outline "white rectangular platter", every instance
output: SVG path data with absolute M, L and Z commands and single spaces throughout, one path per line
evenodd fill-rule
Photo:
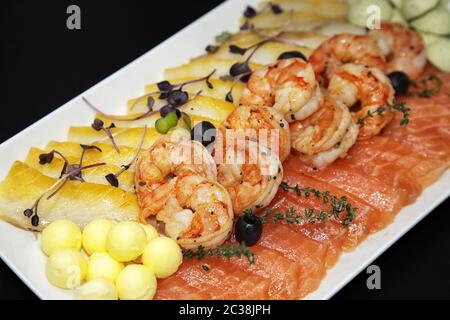
M 145 84 L 161 80 L 163 69 L 185 63 L 189 58 L 202 54 L 206 45 L 212 43 L 216 35 L 226 30 L 235 31 L 238 27 L 238 20 L 247 5 L 256 5 L 260 0 L 228 0 L 213 10 L 139 58 L 82 94 L 93 101 L 108 113 L 124 113 L 127 100 L 142 93 Z M 319 289 L 309 295 L 307 299 L 329 299 L 355 276 L 450 195 L 450 172 L 447 171 L 440 180 L 425 190 L 413 205 L 403 208 L 391 226 L 371 236 L 352 252 L 342 255 L 335 267 L 329 270 Z M 39 243 L 34 234 L 18 229 L 0 220 L 0 256 L 5 262 L 40 299 L 73 299 L 73 293 L 55 288 L 49 284 L 45 277 L 45 258 L 39 247 Z M 13 161 L 17 159 L 24 159 L 29 148 L 33 146 L 42 147 L 50 140 L 65 140 L 68 127 L 72 125 L 87 125 L 93 120 L 93 113 L 82 101 L 80 95 L 13 137 L 0 145 L 0 179 L 4 178 Z

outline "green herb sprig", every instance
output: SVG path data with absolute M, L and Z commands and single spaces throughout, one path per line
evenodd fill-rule
M 248 247 L 243 244 L 225 244 L 215 248 L 206 249 L 202 246 L 200 246 L 195 250 L 189 249 L 183 252 L 184 258 L 189 259 L 198 258 L 196 259 L 201 260 L 206 257 L 210 257 L 214 256 L 219 257 L 224 257 L 229 260 L 233 257 L 241 258 L 243 256 L 247 259 L 250 264 L 255 264 L 255 259 L 254 254 Z
M 409 113 L 411 109 L 406 106 L 404 102 L 397 102 L 393 104 L 387 104 L 386 106 L 382 106 L 378 107 L 375 111 L 372 111 L 368 110 L 366 115 L 364 117 L 360 117 L 357 122 L 357 124 L 361 126 L 365 124 L 365 120 L 368 118 L 371 118 L 377 115 L 381 116 L 386 112 L 393 113 L 394 110 L 398 111 L 402 113 L 402 117 L 400 120 L 400 126 L 404 126 L 408 124 L 410 120 L 409 117 Z
M 423 98 L 427 98 L 430 97 L 435 94 L 439 93 L 443 85 L 443 81 L 437 74 L 433 73 L 431 73 L 428 77 L 418 82 L 413 82 L 412 85 L 415 88 L 425 87 L 421 91 L 417 92 L 408 93 L 407 96 L 414 96 L 416 95 Z M 434 83 L 432 87 L 428 87 L 429 82 L 430 83 Z
M 317 210 L 313 208 L 305 209 L 303 214 L 298 213 L 295 208 L 290 208 L 283 212 L 274 212 L 270 209 L 266 209 L 265 213 L 261 216 L 263 223 L 270 220 L 275 223 L 281 221 L 285 221 L 289 224 L 300 224 L 305 221 L 312 224 L 323 221 L 327 218 L 333 218 L 340 221 L 341 219 L 341 213 L 345 212 L 346 214 L 342 221 L 343 226 L 348 226 L 355 218 L 354 214 L 357 209 L 348 200 L 346 196 L 339 197 L 335 195 L 333 195 L 328 191 L 323 192 L 310 187 L 302 188 L 297 184 L 293 186 L 290 185 L 286 182 L 282 182 L 279 187 L 286 192 L 292 191 L 299 197 L 303 196 L 307 198 L 311 196 L 321 200 L 323 204 L 330 205 L 330 209 L 328 210 L 323 209 Z

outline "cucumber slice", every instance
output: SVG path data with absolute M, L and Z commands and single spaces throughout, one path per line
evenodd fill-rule
M 373 13 L 369 10 L 371 6 L 377 6 L 380 10 L 381 16 L 381 20 L 387 21 L 392 17 L 393 8 L 387 0 L 362 0 L 350 6 L 348 13 L 348 20 L 352 23 L 364 27 L 370 27 L 371 22 Z
M 441 7 L 445 8 L 446 10 L 450 12 L 450 0 L 441 0 Z
M 442 38 L 443 37 L 435 34 L 424 32 L 420 32 L 424 40 L 425 44 L 427 47 L 436 41 Z
M 437 6 L 440 0 L 403 0 L 402 3 L 402 10 L 404 17 L 408 20 L 410 20 L 420 16 L 433 8 Z
M 402 6 L 403 0 L 390 0 L 391 3 L 397 8 L 401 8 Z
M 433 10 L 421 17 L 410 23 L 415 28 L 420 31 L 426 32 L 430 32 L 435 34 L 442 35 L 450 34 L 450 12 L 447 11 L 441 8 L 438 8 Z
M 443 37 L 434 42 L 427 47 L 427 56 L 429 61 L 438 68 L 446 72 L 450 72 L 450 55 L 445 53 L 450 52 L 450 39 L 448 39 Z
M 390 21 L 393 22 L 398 23 L 403 25 L 408 26 L 408 24 L 407 22 L 400 11 L 398 9 L 394 9 Z

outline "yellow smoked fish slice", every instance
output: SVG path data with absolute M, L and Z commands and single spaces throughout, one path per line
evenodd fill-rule
M 283 13 L 275 15 L 271 12 L 260 14 L 253 18 L 249 19 L 249 23 L 256 29 L 269 28 L 283 28 L 287 31 L 312 31 L 328 22 L 345 20 L 342 18 L 331 18 L 318 14 L 295 11 L 284 11 Z M 241 18 L 241 24 L 244 24 L 247 18 Z
M 208 121 L 214 124 L 215 128 L 221 126 L 231 112 L 235 109 L 235 105 L 222 99 L 218 99 L 200 95 L 179 108 L 180 111 L 184 112 L 190 116 L 192 125 L 194 125 L 201 121 Z M 107 124 L 114 122 L 116 126 L 126 127 L 129 126 L 144 126 L 145 124 L 150 127 L 154 127 L 155 121 L 160 118 L 160 114 L 156 113 L 146 118 L 135 121 L 111 121 L 100 115 L 97 115 L 97 118 L 101 119 Z M 131 110 L 134 100 L 130 100 L 128 107 L 128 115 L 124 116 L 124 118 L 132 118 L 148 110 L 146 104 L 145 98 L 141 98 L 134 106 Z M 178 127 L 185 128 L 184 121 L 179 121 Z M 159 107 L 155 107 L 156 110 Z
M 138 221 L 139 209 L 135 195 L 115 187 L 97 184 L 74 182 L 70 181 L 50 200 L 43 198 L 39 204 L 38 213 L 40 220 L 38 227 L 33 227 L 29 218 L 24 216 L 23 211 L 31 207 L 38 197 L 57 181 L 45 175 L 21 162 L 16 161 L 11 168 L 7 176 L 0 184 L 0 219 L 24 229 L 31 229 L 40 231 L 51 222 L 60 219 L 68 219 L 82 227 L 94 219 L 99 218 L 104 218 L 121 221 L 126 220 Z
M 313 14 L 320 15 L 326 17 L 338 19 L 344 19 L 346 16 L 348 8 L 348 5 L 346 1 L 330 0 L 271 0 L 270 3 L 279 5 L 283 11 L 287 12 L 292 11 L 296 12 L 300 12 L 308 14 Z M 268 1 L 264 1 L 257 7 L 262 8 L 267 5 Z
M 123 165 L 127 165 L 133 158 L 135 151 L 134 147 L 119 146 L 120 153 L 119 154 L 111 144 L 101 143 L 95 145 L 103 151 L 101 152 L 95 149 L 87 150 L 84 156 L 83 164 L 89 164 L 103 162 L 119 167 Z M 68 142 L 62 142 L 50 141 L 45 148 L 47 152 L 53 150 L 57 150 L 67 157 L 73 157 L 79 160 L 81 155 L 81 150 L 80 143 L 67 141 Z M 130 170 L 134 170 L 133 164 Z
M 253 49 L 247 50 L 247 52 L 242 55 L 230 52 L 230 45 L 235 45 L 241 48 L 248 48 L 255 45 L 264 38 L 264 36 L 250 32 L 242 32 L 234 35 L 229 39 L 221 44 L 220 48 L 214 53 L 209 56 L 224 59 L 235 59 L 242 62 L 253 52 Z M 301 51 L 307 58 L 312 53 L 313 49 L 307 47 L 291 44 L 276 42 L 267 42 L 258 48 L 251 58 L 251 62 L 263 65 L 275 63 L 280 55 L 285 52 L 292 51 Z M 278 32 L 273 32 L 268 35 L 273 35 Z M 199 58 L 195 58 L 191 61 L 194 61 Z
M 226 81 L 218 79 L 211 79 L 210 82 L 212 84 L 212 88 L 208 87 L 205 81 L 200 82 L 196 82 L 189 84 L 183 86 L 183 90 L 191 94 L 195 94 L 201 91 L 201 95 L 203 96 L 221 100 L 225 100 L 226 96 L 233 86 L 232 94 L 233 100 L 235 104 L 239 104 L 240 97 L 245 85 L 241 82 Z M 182 77 L 184 78 L 171 79 L 171 84 L 178 84 L 197 79 L 192 77 Z M 149 93 L 157 91 L 157 84 L 150 84 L 145 87 L 145 92 Z M 141 103 L 147 102 L 144 99 Z M 134 101 L 129 100 L 132 104 Z M 164 99 L 163 103 L 167 103 Z
M 202 56 L 186 64 L 179 66 L 171 68 L 165 70 L 164 75 L 164 79 L 171 81 L 173 79 L 178 79 L 184 77 L 198 78 L 206 76 L 216 69 L 216 72 L 212 75 L 212 79 L 217 79 L 223 76 L 228 76 L 231 66 L 238 61 L 230 59 L 221 59 L 210 56 Z M 262 69 L 263 65 L 252 63 L 248 64 L 252 70 Z
M 52 178 L 58 179 L 64 166 L 64 160 L 57 155 L 55 155 L 51 163 L 41 165 L 39 162 L 39 155 L 47 152 L 37 148 L 31 148 L 26 158 L 25 163 L 29 166 Z M 82 172 L 82 177 L 86 182 L 107 185 L 109 184 L 105 177 L 107 174 L 120 172 L 121 168 L 117 166 L 107 163 L 106 165 L 93 168 Z M 134 173 L 128 170 L 122 173 L 118 178 L 119 182 L 119 188 L 132 193 L 134 192 Z M 79 157 L 73 157 L 65 155 L 70 164 L 79 164 Z M 100 162 L 83 160 L 83 165 L 88 165 Z

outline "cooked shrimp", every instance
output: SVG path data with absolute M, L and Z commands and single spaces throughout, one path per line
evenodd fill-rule
M 353 146 L 356 141 L 358 136 L 358 132 L 359 128 L 357 124 L 353 121 L 347 131 L 342 140 L 333 147 L 328 150 L 320 152 L 311 156 L 307 155 L 300 155 L 300 159 L 304 162 L 308 164 L 317 169 L 321 169 L 334 162 L 336 159 L 345 157 L 349 149 Z
M 227 142 L 222 146 L 217 145 L 217 149 L 215 149 L 215 158 L 218 163 L 218 182 L 224 186 L 229 193 L 232 201 L 234 212 L 237 215 L 241 214 L 247 209 L 255 209 L 267 206 L 274 197 L 281 182 L 283 175 L 283 169 L 278 156 L 265 147 L 256 142 L 247 140 L 234 142 L 230 141 L 227 135 Z
M 172 188 L 169 196 L 166 200 L 163 207 L 158 211 L 156 219 L 165 223 L 165 233 L 170 237 L 177 241 L 180 246 L 187 249 L 194 249 L 201 245 L 206 248 L 216 247 L 223 243 L 229 235 L 231 231 L 234 216 L 230 196 L 223 186 L 204 177 L 196 175 L 174 177 L 171 181 Z
M 402 71 L 408 75 L 411 79 L 417 79 L 422 73 L 426 64 L 426 50 L 424 42 L 421 35 L 405 26 L 395 23 L 382 23 L 381 29 L 375 29 L 370 31 L 368 35 L 377 41 L 379 47 L 387 60 L 387 73 L 395 71 Z
M 238 107 L 229 115 L 221 129 L 221 133 L 225 134 L 225 131 L 230 129 L 244 134 L 245 138 L 256 141 L 269 148 L 279 156 L 281 161 L 284 161 L 290 153 L 291 143 L 289 125 L 282 115 L 278 111 L 270 107 L 245 106 L 243 105 Z
M 326 88 L 331 77 L 342 64 L 349 63 L 362 64 L 378 68 L 384 71 L 386 68 L 386 62 L 381 50 L 378 45 L 377 41 L 373 38 L 366 35 L 357 35 L 344 33 L 335 36 L 320 45 L 312 54 L 309 58 L 309 61 L 313 66 L 315 74 Z
M 155 215 L 161 210 L 172 192 L 174 185 L 173 177 L 189 175 L 196 175 L 203 176 L 212 181 L 216 181 L 217 176 L 217 172 L 214 160 L 204 146 L 197 142 L 176 137 L 164 137 L 156 141 L 153 146 L 142 155 L 137 162 L 135 175 L 136 191 L 143 221 L 148 216 Z
M 316 93 L 316 89 L 317 85 L 315 76 L 311 65 L 300 58 L 280 59 L 274 64 L 262 69 L 253 72 L 241 96 L 240 104 L 258 106 L 272 106 L 283 115 L 288 122 L 294 121 L 291 116 L 302 110 Z
M 352 117 L 347 107 L 341 103 L 332 103 L 330 99 L 326 99 L 320 109 L 311 116 L 304 120 L 294 122 L 290 125 L 292 141 L 292 147 L 303 155 L 309 156 L 313 156 L 321 152 L 327 151 L 334 147 L 343 139 L 352 123 Z
M 354 115 L 355 121 L 359 122 L 359 119 L 364 119 L 363 124 L 359 131 L 358 140 L 366 139 L 378 134 L 393 118 L 393 113 L 387 111 L 380 114 L 376 111 L 380 108 L 393 103 L 395 93 L 390 81 L 382 71 L 378 69 L 356 64 L 346 64 L 339 69 L 331 79 L 328 89 L 328 94 L 330 99 L 344 103 L 351 111 L 356 108 Z

